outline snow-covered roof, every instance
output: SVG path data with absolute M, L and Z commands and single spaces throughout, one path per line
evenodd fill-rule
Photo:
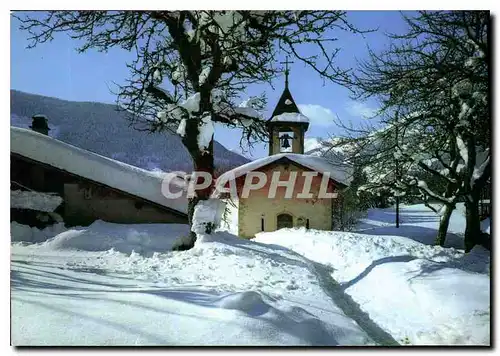
M 296 112 L 286 112 L 275 116 L 271 118 L 271 122 L 298 122 L 309 123 L 309 118 L 304 115 L 300 113 Z
M 352 168 L 344 163 L 330 161 L 322 157 L 290 153 L 281 153 L 258 159 L 233 169 L 225 173 L 221 177 L 222 181 L 228 180 L 232 178 L 237 178 L 257 169 L 284 158 L 317 172 L 322 174 L 329 173 L 331 179 L 347 186 L 350 185 L 352 173 Z
M 11 152 L 21 155 L 28 158 L 94 181 L 153 202 L 182 213 L 187 213 L 187 199 L 184 195 L 176 199 L 166 198 L 162 193 L 162 185 L 164 174 L 155 173 L 105 157 L 60 141 L 45 135 L 29 130 L 15 127 L 11 127 Z M 183 180 L 170 182 L 173 187 L 171 192 L 177 192 L 183 185 Z

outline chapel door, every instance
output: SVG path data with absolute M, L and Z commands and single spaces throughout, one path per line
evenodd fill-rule
M 286 228 L 292 228 L 293 226 L 293 218 L 291 215 L 287 214 L 281 214 L 277 216 L 277 229 Z

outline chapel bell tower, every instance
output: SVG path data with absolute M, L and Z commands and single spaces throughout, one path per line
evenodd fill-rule
M 294 100 L 288 87 L 288 79 L 289 73 L 288 64 L 294 62 L 289 62 L 287 58 L 285 62 L 285 88 L 277 104 L 271 117 L 267 122 L 267 127 L 269 135 L 269 155 L 284 153 L 289 153 L 304 154 L 304 137 L 309 125 L 309 119 L 305 116 L 301 114 Z

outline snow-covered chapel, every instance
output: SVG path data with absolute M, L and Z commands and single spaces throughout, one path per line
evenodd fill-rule
M 331 230 L 333 225 L 334 203 L 338 196 L 337 192 L 346 188 L 350 183 L 349 168 L 321 157 L 304 154 L 304 138 L 309 126 L 309 119 L 301 113 L 289 89 L 287 68 L 285 72 L 285 88 L 271 116 L 266 123 L 269 135 L 269 155 L 240 166 L 224 174 L 227 180 L 234 179 L 238 197 L 230 203 L 238 208 L 232 211 L 232 232 L 237 233 L 240 237 L 251 238 L 257 233 L 264 231 L 274 231 L 282 228 L 301 227 L 324 230 Z M 266 183 L 260 187 L 249 191 L 243 188 L 244 184 L 255 183 L 255 177 L 251 177 L 250 172 L 263 172 L 267 178 Z M 275 183 L 272 182 L 275 175 Z

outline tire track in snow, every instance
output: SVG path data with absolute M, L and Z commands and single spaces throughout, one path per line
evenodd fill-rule
M 400 345 L 389 333 L 384 330 L 373 321 L 366 312 L 362 311 L 360 307 L 349 295 L 345 293 L 340 285 L 330 274 L 327 267 L 319 263 L 315 262 L 303 257 L 307 261 L 311 264 L 312 269 L 318 278 L 320 285 L 325 292 L 333 301 L 345 314 L 347 316 L 353 319 L 374 341 L 382 346 L 398 346 Z

